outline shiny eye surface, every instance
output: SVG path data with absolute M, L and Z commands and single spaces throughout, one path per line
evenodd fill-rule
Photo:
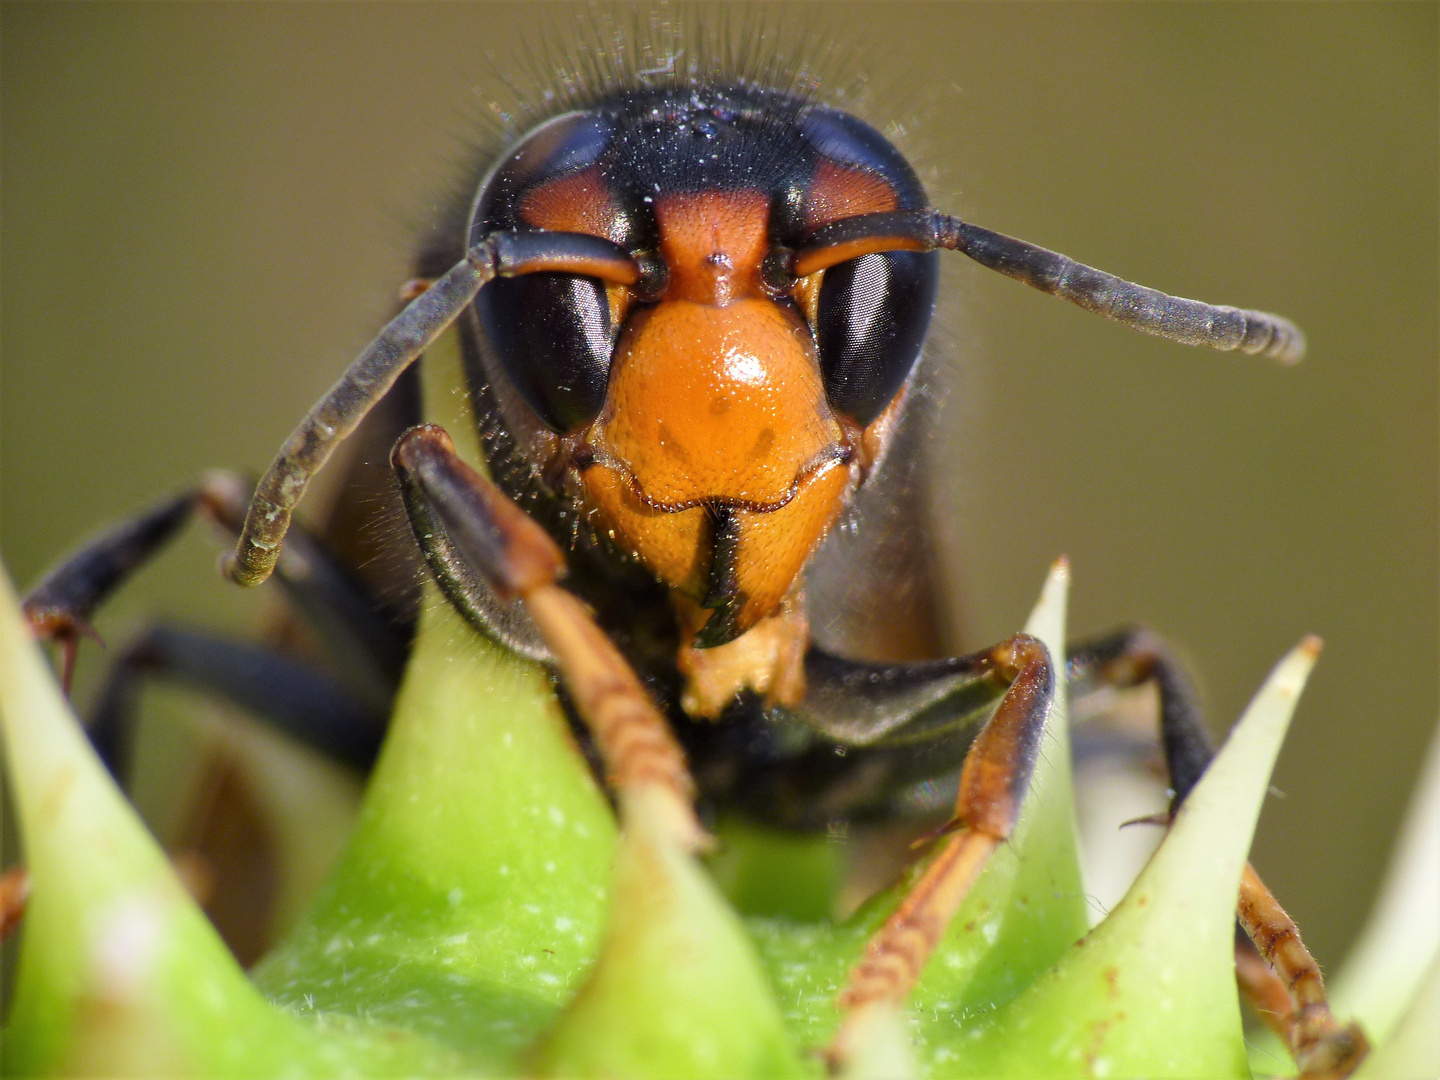
M 933 311 L 938 281 L 938 254 L 934 252 L 890 252 L 867 255 L 825 270 L 820 289 L 815 330 L 824 385 L 831 407 L 866 427 L 879 415 L 903 386 L 919 354 Z
M 492 361 L 532 412 L 549 428 L 564 433 L 591 422 L 603 406 L 616 334 L 605 285 L 597 279 L 562 273 L 535 273 L 493 281 L 474 300 Z M 477 194 L 470 225 L 471 243 L 496 230 L 583 232 L 618 241 L 628 240 L 634 228 L 630 215 L 616 200 L 602 168 L 615 138 L 615 121 L 598 111 L 564 113 L 534 130 L 492 170 Z
M 520 397 L 543 422 L 557 432 L 568 432 L 593 420 L 603 407 L 616 334 L 604 285 L 596 279 L 561 273 L 538 273 L 492 282 L 476 299 L 475 306 L 491 348 Z

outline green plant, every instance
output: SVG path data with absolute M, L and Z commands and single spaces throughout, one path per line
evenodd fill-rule
M 430 603 L 385 750 L 346 853 L 301 926 L 247 978 L 175 878 L 163 854 L 98 763 L 18 615 L 7 584 L 0 619 L 0 677 L 8 761 L 34 886 L 16 993 L 3 1048 L 6 1073 L 158 1075 L 819 1075 L 821 1064 L 804 1052 L 824 1042 L 836 1021 L 832 995 L 869 934 L 895 903 L 900 886 L 879 895 L 849 921 L 737 916 L 704 868 L 648 826 L 644 812 L 624 815 L 621 826 L 572 745 L 542 673 L 470 634 L 445 604 Z M 1064 704 L 1057 705 L 1019 835 L 998 855 L 955 921 L 906 1013 L 873 1031 L 857 1075 L 1249 1075 L 1230 961 L 1234 892 L 1271 766 L 1313 655 L 1304 645 L 1280 663 L 1125 901 L 1088 936 L 1071 831 Z M 1053 575 L 1030 625 L 1053 649 L 1063 640 L 1064 572 Z M 1421 1010 L 1390 1041 L 1417 1056 L 1388 1066 L 1423 1067 L 1426 1046 Z M 763 842 L 732 829 L 730 859 L 763 858 Z M 813 860 L 787 858 L 802 892 Z M 1433 966 L 1419 1008 L 1435 1009 Z
M 474 634 L 436 594 L 430 596 L 384 750 L 343 857 L 300 924 L 247 977 L 176 878 L 165 856 L 95 757 L 0 578 L 0 718 L 32 887 L 15 997 L 0 1050 L 6 1075 L 258 1076 L 407 1075 L 758 1076 L 822 1075 L 818 1056 L 839 1022 L 833 998 L 871 933 L 897 904 L 909 878 L 882 892 L 846 922 L 830 921 L 826 841 L 795 842 L 727 823 L 721 876 L 752 913 L 742 916 L 702 864 L 676 847 L 639 806 L 616 815 L 575 748 L 544 673 Z M 1047 722 L 1047 741 L 1015 838 L 998 852 L 957 915 L 903 1016 L 888 1016 L 870 1030 L 850 1071 L 857 1076 L 1250 1076 L 1232 969 L 1232 927 L 1237 884 L 1272 766 L 1316 650 L 1305 642 L 1279 663 L 1126 899 L 1089 933 L 1075 845 L 1064 688 Z M 1440 985 L 1432 911 L 1399 899 L 1339 995 L 1384 1041 L 1364 1070 L 1371 1076 L 1435 1075 Z M 426 407 L 478 462 L 464 399 L 443 391 L 450 350 L 437 347 Z M 1067 570 L 1057 564 L 1027 627 L 1058 656 L 1064 642 Z M 1435 846 L 1436 809 L 1425 803 L 1407 844 L 1422 860 Z M 1273 1072 L 1284 1051 L 1260 1047 L 1256 1069 Z

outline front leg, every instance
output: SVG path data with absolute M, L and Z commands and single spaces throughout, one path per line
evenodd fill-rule
M 415 535 L 432 570 L 443 583 L 482 579 L 503 603 L 522 601 L 603 761 L 607 782 L 623 806 L 645 804 L 681 846 L 693 852 L 709 845 L 710 839 L 693 811 L 694 788 L 683 753 L 665 719 L 628 663 L 579 599 L 555 583 L 567 571 L 562 553 L 547 533 L 487 479 L 459 458 L 448 435 L 436 425 L 421 425 L 403 434 L 392 453 Z
M 100 640 L 89 621 L 95 609 L 121 584 L 169 542 L 190 517 L 198 501 L 197 492 L 190 491 L 171 497 L 96 537 L 52 569 L 23 597 L 22 610 L 38 639 L 57 642 L 61 649 L 60 682 L 66 695 L 70 692 L 80 638 L 87 636 Z
M 36 636 L 61 645 L 61 684 L 68 694 L 79 639 L 84 636 L 98 637 L 89 625 L 94 613 L 117 589 L 165 548 L 188 521 L 199 515 L 233 537 L 240 532 L 251 486 L 232 473 L 211 472 L 193 489 L 169 498 L 98 535 L 50 569 L 26 595 L 21 606 Z M 288 551 L 279 561 L 277 578 L 294 606 L 312 628 L 354 695 L 374 712 L 387 712 L 408 653 L 408 633 L 388 616 L 382 603 L 313 533 L 298 528 Z

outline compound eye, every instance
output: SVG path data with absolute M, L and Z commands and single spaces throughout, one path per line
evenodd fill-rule
M 597 279 L 562 273 L 538 273 L 494 280 L 481 291 L 474 302 L 486 336 L 508 378 L 526 404 L 551 429 L 563 433 L 585 425 L 598 415 L 604 402 L 615 341 L 615 330 L 604 284 Z
M 938 280 L 938 255 L 934 252 L 895 251 L 865 255 L 824 271 L 817 307 L 816 333 L 820 364 L 830 407 L 867 427 L 897 395 L 916 361 L 933 312 Z

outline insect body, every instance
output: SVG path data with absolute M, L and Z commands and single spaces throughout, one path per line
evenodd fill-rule
M 817 827 L 835 819 L 894 812 L 914 783 L 958 775 L 952 838 L 858 968 L 841 1003 L 855 1014 L 878 1001 L 903 999 L 969 879 L 1015 823 L 1060 665 L 1024 634 L 976 654 L 912 664 L 877 664 L 831 654 L 810 643 L 803 570 L 857 492 L 874 481 L 899 424 L 936 295 L 938 251 L 945 248 L 1130 326 L 1179 341 L 1296 359 L 1304 347 L 1299 330 L 1278 316 L 1173 298 L 937 212 L 900 152 L 859 118 L 785 91 L 747 83 L 675 80 L 670 86 L 613 90 L 534 127 L 488 170 L 438 272 L 304 420 L 255 491 L 228 574 L 255 585 L 280 564 L 290 516 L 313 473 L 435 338 L 455 324 L 491 478 L 473 473 L 438 427 L 412 428 L 392 454 L 415 535 L 440 590 L 478 630 L 522 654 L 555 666 L 621 797 L 640 789 L 668 791 L 682 841 L 700 843 L 686 761 L 650 701 L 658 697 L 706 799 L 788 826 Z M 1081 680 L 1159 682 L 1178 802 L 1209 760 L 1203 734 L 1161 649 L 1143 635 L 1125 633 L 1076 651 L 1068 667 Z M 106 590 L 129 554 L 103 572 L 61 573 L 31 596 L 36 625 L 62 626 Z M 1292 1038 L 1299 1052 L 1336 1055 L 1338 1028 L 1326 1013 Z M 208 488 L 198 502 L 238 529 L 236 500 Z M 116 544 L 116 552 L 146 551 L 170 525 L 163 526 Z
M 643 274 L 633 287 L 559 272 L 514 277 L 482 290 L 465 325 L 472 385 L 488 388 L 478 411 L 531 467 L 510 481 L 510 494 L 552 504 L 551 522 L 569 517 L 609 553 L 636 560 L 669 592 L 678 617 L 679 669 L 687 675 L 686 713 L 717 717 L 743 689 L 788 705 L 804 698 L 805 617 L 798 580 L 810 553 L 886 449 L 933 307 L 937 270 L 934 252 L 883 251 L 798 278 L 786 261 L 809 233 L 844 217 L 925 206 L 924 193 L 908 165 L 876 132 L 852 117 L 767 90 L 737 87 L 704 96 L 663 91 L 629 97 L 552 120 L 527 137 L 485 180 L 471 217 L 472 240 L 503 230 L 573 230 L 600 235 L 636 254 Z
M 495 480 L 569 550 L 570 587 L 590 603 L 633 664 L 672 703 L 709 794 L 788 824 L 810 825 L 863 812 L 880 812 L 909 783 L 953 771 L 1004 682 L 991 659 L 875 669 L 808 648 L 801 570 L 833 521 L 880 463 L 904 407 L 905 389 L 934 306 L 937 248 L 955 248 L 1009 275 L 1154 334 L 1292 359 L 1303 346 L 1298 330 L 1279 317 L 1177 299 L 1118 280 L 1054 254 L 934 212 L 908 163 L 872 127 L 841 111 L 762 86 L 708 83 L 614 93 L 541 124 L 504 155 L 480 184 L 450 268 L 400 316 L 299 428 L 258 488 L 230 572 L 242 584 L 263 580 L 278 557 L 286 523 L 312 472 L 429 341 L 454 320 L 464 335 L 468 376 Z M 524 617 L 430 544 L 425 554 L 447 594 L 478 628 L 535 657 L 547 656 L 546 644 Z M 446 496 L 432 483 L 401 470 L 419 537 L 447 535 Z M 748 748 L 739 766 L 708 769 L 713 744 Z M 861 744 L 869 751 L 837 762 L 834 747 Z M 856 681 L 870 689 L 862 717 L 855 715 Z M 730 711 L 730 724 L 706 731 L 704 722 Z

